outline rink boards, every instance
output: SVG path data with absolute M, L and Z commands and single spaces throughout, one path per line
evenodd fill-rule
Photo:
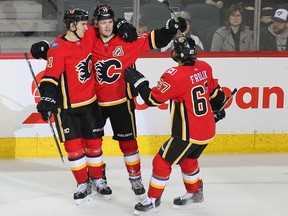
M 264 53 L 235 54 L 227 53 L 204 53 L 199 55 L 199 59 L 207 62 L 212 66 L 214 73 L 227 95 L 235 88 L 239 89 L 235 96 L 226 109 L 226 119 L 217 123 L 217 136 L 204 153 L 269 153 L 288 152 L 287 121 L 288 117 L 287 104 L 288 86 L 287 88 L 288 68 L 286 54 Z M 41 121 L 41 117 L 36 111 L 36 103 L 40 99 L 36 93 L 31 74 L 27 64 L 22 55 L 12 55 L 8 56 L 0 55 L 1 78 L 0 85 L 0 158 L 50 157 L 54 157 L 58 155 L 49 126 Z M 140 153 L 149 155 L 157 152 L 159 147 L 168 137 L 170 133 L 170 116 L 167 102 L 160 107 L 148 108 L 138 96 L 136 101 L 136 116 Z M 154 86 L 163 72 L 171 66 L 176 66 L 175 62 L 169 58 L 169 54 L 160 54 L 154 53 L 140 57 L 136 63 L 137 67 L 150 81 L 150 86 Z M 112 132 L 109 123 L 105 126 L 105 134 L 103 146 L 105 155 L 120 155 L 118 144 L 111 139 Z M 40 80 L 42 72 L 45 66 L 45 61 L 30 60 L 36 77 Z

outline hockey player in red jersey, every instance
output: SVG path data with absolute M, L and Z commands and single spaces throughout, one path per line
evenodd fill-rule
M 211 67 L 207 62 L 196 60 L 196 48 L 194 40 L 191 38 L 182 36 L 174 39 L 174 48 L 171 54 L 172 58 L 178 63 L 178 66 L 169 68 L 161 77 L 156 86 L 150 89 L 148 80 L 139 72 L 132 68 L 125 69 L 125 78 L 141 96 L 147 105 L 152 106 L 158 106 L 166 101 L 170 100 L 170 108 L 172 120 L 171 137 L 163 144 L 153 160 L 153 171 L 149 186 L 148 195 L 146 199 L 135 205 L 135 210 L 134 214 L 139 214 L 150 210 L 155 211 L 160 204 L 161 197 L 171 173 L 173 164 L 179 165 L 181 169 L 183 182 L 186 189 L 187 193 L 174 199 L 174 205 L 177 207 L 185 205 L 189 203 L 199 203 L 203 201 L 203 183 L 199 176 L 198 158 L 206 147 L 213 139 L 215 135 L 215 122 L 225 117 L 225 111 L 220 109 L 224 101 L 225 96 L 220 87 L 217 79 L 214 79 Z
M 94 11 L 95 26 L 98 31 L 98 39 L 95 41 L 92 53 L 93 66 L 96 73 L 96 92 L 98 99 L 98 103 L 102 111 L 104 123 L 109 117 L 114 135 L 113 139 L 118 141 L 120 149 L 123 154 L 126 167 L 129 175 L 129 179 L 133 190 L 136 195 L 141 195 L 146 192 L 142 183 L 140 159 L 136 137 L 135 106 L 133 99 L 137 94 L 131 90 L 130 85 L 125 82 L 124 77 L 124 71 L 128 66 L 133 66 L 138 57 L 146 51 L 153 49 L 160 48 L 167 45 L 171 41 L 178 29 L 183 32 L 186 28 L 186 21 L 180 18 L 178 23 L 172 19 L 168 20 L 166 25 L 167 27 L 147 33 L 147 35 L 139 38 L 132 42 L 125 41 L 118 35 L 113 33 L 114 17 L 114 12 L 108 5 L 98 5 Z M 127 20 L 118 20 L 115 24 L 117 28 L 127 24 Z
M 179 23 L 172 19 L 168 21 L 166 27 L 148 33 L 146 37 L 139 38 L 135 41 L 137 37 L 136 29 L 124 19 L 119 19 L 115 22 L 113 9 L 106 5 L 98 5 L 94 11 L 95 25 L 98 35 L 97 37 L 91 38 L 95 39 L 93 49 L 92 56 L 93 68 L 96 72 L 96 89 L 97 99 L 102 111 L 104 121 L 110 118 L 111 123 L 114 134 L 113 138 L 118 141 L 121 150 L 124 156 L 124 160 L 129 174 L 129 179 L 132 185 L 132 189 L 136 195 L 144 194 L 145 190 L 141 181 L 140 158 L 136 139 L 135 114 L 134 115 L 135 105 L 133 99 L 136 95 L 131 91 L 130 87 L 125 81 L 123 77 L 124 69 L 134 64 L 139 55 L 145 51 L 166 46 L 176 33 L 179 28 L 183 32 L 186 28 L 186 23 L 184 19 L 179 19 Z M 32 45 L 31 50 L 32 55 L 36 58 L 45 58 L 45 51 L 46 43 L 40 42 Z M 86 34 L 92 34 L 89 30 Z
M 40 83 L 40 87 L 41 101 L 37 104 L 37 109 L 41 114 L 44 121 L 51 117 L 51 113 L 53 113 L 61 143 L 64 142 L 65 151 L 67 152 L 70 167 L 77 183 L 77 190 L 74 194 L 74 199 L 78 204 L 87 196 L 92 192 L 89 180 L 89 174 L 96 187 L 97 192 L 102 195 L 109 195 L 113 192 L 102 178 L 103 160 L 101 145 L 102 145 L 102 137 L 104 134 L 103 121 L 100 109 L 97 103 L 97 98 L 95 92 L 95 78 L 92 69 L 92 48 L 95 36 L 95 30 L 88 32 L 88 12 L 77 8 L 66 10 L 64 17 L 64 23 L 68 30 L 58 37 L 53 43 L 49 49 L 47 55 L 47 63 L 45 72 Z

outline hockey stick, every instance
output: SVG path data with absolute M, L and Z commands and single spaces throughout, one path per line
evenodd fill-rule
M 237 91 L 237 90 L 235 87 L 234 89 L 231 93 L 226 99 L 223 103 L 221 107 L 217 112 L 217 113 L 221 113 L 219 112 L 224 109 L 227 104 L 233 97 Z
M 157 0 L 160 2 L 166 5 L 171 13 L 172 13 L 175 18 L 176 21 L 179 22 L 178 18 L 177 18 L 174 10 L 172 6 L 168 0 Z
M 51 130 L 52 135 L 54 139 L 56 146 L 60 155 L 60 157 L 63 163 L 64 163 L 63 155 L 58 141 L 53 127 L 49 117 L 48 118 L 48 123 Z M 27 53 L 25 52 L 24 54 L 25 58 L 30 70 L 33 80 L 34 83 L 36 87 L 38 93 L 41 99 L 41 97 L 39 87 L 31 64 Z M 51 113 L 48 115 L 51 116 Z
M 178 19 L 174 10 L 172 6 L 168 0 L 156 0 L 166 5 L 171 13 L 172 13 L 177 23 L 178 22 L 179 24 L 179 19 Z M 183 36 L 184 36 L 186 35 L 182 32 L 179 33 Z

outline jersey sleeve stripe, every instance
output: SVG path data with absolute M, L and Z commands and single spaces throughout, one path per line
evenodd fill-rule
M 56 78 L 50 77 L 43 77 L 41 80 L 41 82 L 48 82 L 54 84 L 56 86 L 58 86 L 58 80 L 54 79 Z
M 157 49 L 157 47 L 155 41 L 155 31 L 153 30 L 149 36 L 150 45 L 152 49 Z

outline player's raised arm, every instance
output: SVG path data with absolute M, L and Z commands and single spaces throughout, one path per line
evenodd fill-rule
M 169 42 L 173 39 L 179 29 L 180 32 L 184 32 L 185 31 L 187 26 L 186 21 L 185 19 L 180 17 L 177 22 L 175 19 L 171 19 L 167 20 L 166 25 L 166 26 L 160 29 L 158 29 L 154 30 L 155 37 L 155 41 L 157 48 L 161 48 L 167 46 Z

